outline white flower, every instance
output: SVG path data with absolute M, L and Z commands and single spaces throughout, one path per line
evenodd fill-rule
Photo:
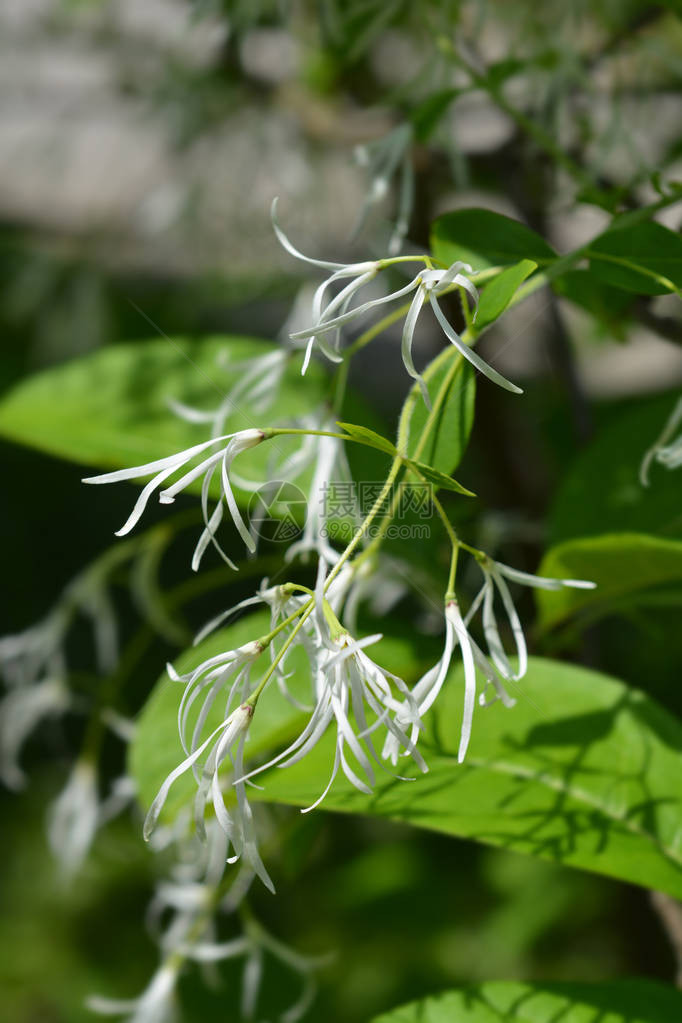
M 82 758 L 76 762 L 65 786 L 51 807 L 48 816 L 48 841 L 65 877 L 70 878 L 76 874 L 88 853 L 97 829 L 99 817 L 99 802 L 96 770 L 92 762 Z
M 271 217 L 274 231 L 281 245 L 294 257 L 319 268 L 333 271 L 330 277 L 319 286 L 314 295 L 312 304 L 313 318 L 317 321 L 325 320 L 339 309 L 343 315 L 355 292 L 375 277 L 380 267 L 376 261 L 370 261 L 348 264 L 317 260 L 306 256 L 296 249 L 284 233 L 277 219 L 277 197 L 271 205 Z M 334 347 L 329 346 L 323 337 L 317 337 L 314 329 L 306 349 L 302 370 L 302 376 L 306 372 L 310 359 L 313 345 L 316 339 L 321 350 L 331 361 L 340 362 L 342 358 Z M 354 278 L 328 304 L 323 311 L 323 303 L 326 290 L 332 284 L 344 278 Z M 310 335 L 310 331 L 302 333 L 298 332 L 291 335 L 292 339 Z
M 513 602 L 506 580 L 537 588 L 555 590 L 563 587 L 582 588 L 593 588 L 596 584 L 587 580 L 559 579 L 543 577 L 520 571 L 487 557 L 477 560 L 484 577 L 483 583 L 466 616 L 467 625 L 482 603 L 482 624 L 490 656 L 503 678 L 518 681 L 526 674 L 528 660 L 526 641 L 521 623 Z M 499 593 L 514 640 L 518 662 L 517 671 L 513 671 L 501 639 L 494 606 L 495 590 Z
M 302 372 L 305 373 L 315 341 L 325 355 L 337 363 L 343 358 L 338 351 L 340 327 L 377 307 L 416 292 L 405 320 L 402 339 L 402 356 L 405 367 L 411 377 L 418 381 L 427 405 L 431 403 L 425 383 L 413 365 L 412 344 L 416 323 L 423 304 L 428 299 L 438 322 L 449 340 L 476 369 L 496 384 L 515 393 L 522 393 L 521 389 L 509 381 L 487 363 L 463 340 L 446 319 L 438 302 L 438 296 L 456 286 L 466 290 L 477 308 L 479 293 L 467 275 L 472 273 L 471 265 L 458 261 L 446 269 L 423 269 L 406 285 L 390 293 L 350 308 L 354 296 L 382 270 L 391 264 L 391 258 L 367 263 L 339 264 L 310 259 L 298 251 L 284 234 L 276 219 L 276 199 L 272 208 L 273 224 L 279 241 L 293 256 L 318 267 L 333 270 L 332 274 L 317 290 L 313 302 L 311 327 L 290 334 L 293 341 L 309 339 Z M 324 294 L 329 285 L 346 276 L 354 279 L 323 307 Z M 337 338 L 331 346 L 325 342 L 325 335 L 333 331 Z M 424 257 L 415 257 L 416 262 Z
M 160 492 L 159 499 L 162 504 L 172 503 L 177 495 L 199 477 L 203 477 L 201 500 L 205 526 L 194 552 L 192 568 L 196 570 L 207 547 L 212 542 L 230 567 L 237 568 L 219 546 L 215 534 L 223 516 L 225 502 L 235 525 L 247 548 L 253 552 L 255 545 L 240 514 L 230 483 L 229 474 L 233 460 L 242 452 L 259 444 L 265 439 L 264 433 L 257 429 L 248 429 L 214 438 L 173 455 L 135 467 L 116 471 L 84 479 L 85 483 L 99 484 L 129 480 L 154 474 L 152 479 L 144 486 L 127 521 L 117 532 L 118 536 L 127 535 L 142 515 L 150 497 L 170 477 L 181 468 L 187 466 L 195 457 L 218 445 L 222 445 Z M 220 467 L 221 495 L 210 516 L 208 509 L 209 491 L 214 475 Z
M 649 486 L 649 470 L 653 460 L 669 469 L 674 469 L 682 465 L 682 433 L 670 443 L 672 436 L 682 421 L 682 397 L 677 402 L 658 439 L 646 453 L 640 467 L 640 480 L 643 486 Z
M 436 701 L 448 674 L 456 647 L 460 647 L 464 672 L 464 694 L 462 722 L 458 752 L 458 762 L 462 763 L 465 758 L 471 735 L 477 685 L 476 674 L 477 669 L 483 673 L 488 684 L 493 686 L 496 694 L 493 700 L 487 699 L 484 692 L 479 695 L 479 703 L 485 707 L 499 698 L 508 708 L 516 703 L 507 693 L 498 674 L 468 632 L 456 600 L 450 598 L 445 604 L 445 640 L 443 652 L 439 661 L 422 676 L 411 691 L 411 701 L 416 705 L 419 718 L 423 717 Z M 382 755 L 396 764 L 398 760 L 399 750 L 393 736 L 388 736 Z M 413 724 L 411 738 L 416 743 L 420 724 Z M 405 718 L 399 717 L 399 723 L 406 727 L 411 710 L 408 706 Z
M 405 714 L 405 708 L 412 703 L 406 684 L 398 677 L 377 665 L 364 651 L 365 647 L 379 640 L 381 636 L 373 635 L 356 642 L 345 630 L 333 638 L 325 627 L 316 627 L 315 642 L 309 646 L 313 657 L 315 707 L 307 724 L 296 740 L 280 754 L 249 774 L 247 778 L 266 770 L 276 764 L 282 768 L 296 764 L 310 752 L 332 724 L 336 730 L 335 754 L 330 778 L 319 798 L 302 812 L 307 812 L 318 806 L 328 793 L 340 768 L 353 786 L 365 793 L 371 793 L 375 778 L 372 761 L 382 766 L 371 736 L 380 728 L 385 727 L 397 744 L 410 755 L 422 771 L 427 771 L 426 764 L 405 730 L 405 725 L 393 719 L 398 713 Z M 416 709 L 413 718 L 408 720 L 408 726 L 416 721 Z M 394 687 L 402 699 L 393 695 Z
M 228 862 L 243 859 L 272 892 L 274 887 L 258 852 L 252 811 L 246 796 L 244 780 L 243 748 L 253 713 L 252 705 L 242 703 L 198 746 L 199 735 L 196 725 L 192 737 L 191 752 L 165 779 L 149 810 L 144 826 L 144 838 L 148 839 L 155 826 L 172 784 L 183 774 L 197 765 L 198 789 L 194 804 L 194 819 L 199 834 L 205 834 L 204 817 L 207 800 L 211 798 L 216 817 L 232 846 L 234 854 Z M 232 663 L 225 668 L 211 668 L 206 679 L 199 682 L 194 691 L 198 693 L 207 686 L 211 686 L 199 716 L 203 724 L 207 713 L 206 704 L 212 702 Z M 221 786 L 220 769 L 228 756 L 232 762 L 234 779 L 231 783 L 236 799 L 236 805 L 226 807 Z M 184 746 L 188 704 L 193 698 L 192 694 L 181 704 L 179 715 L 181 736 Z M 230 692 L 231 698 L 239 679 Z M 223 674 L 211 674 L 222 669 Z

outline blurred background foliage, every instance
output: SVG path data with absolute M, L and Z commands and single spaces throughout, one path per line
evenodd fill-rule
M 355 238 L 349 236 L 371 186 L 356 147 L 371 161 L 388 134 L 410 126 L 406 155 L 416 188 L 407 238 L 427 246 L 432 218 L 449 209 L 481 205 L 524 221 L 565 252 L 603 229 L 612 212 L 655 201 L 660 180 L 682 179 L 682 27 L 676 2 L 504 3 L 500 0 L 328 0 L 272 3 L 169 0 L 6 0 L 0 7 L 0 389 L 38 370 L 123 340 L 233 333 L 277 339 L 304 278 L 273 242 L 267 209 L 276 193 L 302 251 L 336 259 L 383 252 L 399 205 L 399 167 Z M 360 1023 L 388 1006 L 461 982 L 492 977 L 589 980 L 633 974 L 671 979 L 673 959 L 645 892 L 601 878 L 387 823 L 321 816 L 300 821 L 294 815 L 281 855 L 288 879 L 275 899 L 257 892 L 256 911 L 283 940 L 308 953 L 335 952 L 311 1018 Z M 670 299 L 587 291 L 579 279 L 570 295 L 534 296 L 486 336 L 484 352 L 527 390 L 523 403 L 482 386 L 471 444 L 458 474 L 480 497 L 463 511 L 462 536 L 532 571 L 548 543 L 624 527 L 682 540 L 678 478 L 658 470 L 655 490 L 608 507 L 614 471 L 632 478 L 682 382 L 682 323 Z M 83 722 L 77 715 L 34 736 L 24 758 L 31 778 L 29 794 L 2 793 L 5 847 L 0 928 L 3 1017 L 10 1023 L 73 1023 L 91 1018 L 82 1001 L 94 991 L 127 996 L 143 988 L 157 958 L 140 925 L 155 873 L 136 818 L 118 820 L 101 834 L 75 885 L 61 885 L 44 838 L 45 807 L 60 788 Z M 127 515 L 129 493 L 81 492 L 82 469 L 3 442 L 4 632 L 15 632 L 43 616 L 72 577 L 101 551 L 103 536 Z M 581 659 L 638 686 L 681 714 L 678 608 L 649 603 L 576 630 L 569 640 Z M 390 331 L 362 354 L 352 379 L 387 432 L 392 430 L 409 380 L 385 361 L 397 337 Z M 206 989 L 192 970 L 183 982 L 184 1020 L 228 1018 L 239 978 L 221 966 L 218 987 Z M 174 645 L 149 637 L 125 687 L 128 710 L 138 711 Z M 164 558 L 162 583 L 169 594 L 183 579 L 187 551 L 182 538 Z M 88 637 L 74 633 L 72 656 L 86 687 L 95 685 Z M 123 579 L 115 601 L 127 637 L 139 630 Z M 274 973 L 265 991 L 272 1010 L 286 1000 L 291 977 Z M 419 358 L 422 364 L 439 349 L 439 335 L 420 323 Z M 187 616 L 193 628 L 214 609 L 198 588 Z M 537 635 L 538 652 L 562 651 L 560 638 Z M 122 767 L 114 744 L 104 757 L 113 778 Z M 678 230 L 681 212 L 673 205 L 658 219 Z M 231 590 L 238 600 L 252 582 L 241 580 Z M 216 568 L 212 586 L 234 581 Z

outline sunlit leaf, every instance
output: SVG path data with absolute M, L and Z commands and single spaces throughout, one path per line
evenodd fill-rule
M 553 627 L 579 614 L 589 614 L 591 619 L 622 607 L 633 606 L 652 589 L 682 583 L 682 542 L 642 534 L 624 533 L 573 539 L 550 549 L 541 563 L 539 574 L 551 577 L 589 579 L 597 583 L 594 589 L 563 588 L 555 591 L 537 590 L 539 621 L 542 628 Z M 675 590 L 672 599 L 677 602 Z
M 463 673 L 459 667 L 450 674 L 432 712 L 426 717 L 426 732 L 421 747 L 431 770 L 408 783 L 380 773 L 374 794 L 367 796 L 338 779 L 322 806 L 329 810 L 379 816 L 533 855 L 652 887 L 682 898 L 682 797 L 678 780 L 682 771 L 682 724 L 644 694 L 602 674 L 563 663 L 534 658 L 523 681 L 512 691 L 519 701 L 511 710 L 498 703 L 476 712 L 469 751 L 463 765 L 457 764 L 463 698 Z M 259 798 L 305 806 L 319 797 L 333 757 L 330 744 L 322 744 L 301 764 L 266 775 Z M 399 773 L 415 773 L 403 759 Z
M 427 998 L 401 1007 L 375 1018 L 371 1023 L 561 1023 L 658 1023 L 676 1023 L 682 1016 L 682 994 L 674 988 L 646 979 L 628 979 L 604 983 L 535 983 L 491 981 Z

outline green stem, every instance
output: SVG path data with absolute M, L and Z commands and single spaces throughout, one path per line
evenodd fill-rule
M 285 654 L 292 644 L 296 636 L 313 610 L 315 605 L 314 599 L 312 597 L 309 602 L 295 613 L 300 616 L 298 621 L 273 660 L 270 666 L 257 686 L 245 702 L 246 705 L 255 707 L 257 701 Z

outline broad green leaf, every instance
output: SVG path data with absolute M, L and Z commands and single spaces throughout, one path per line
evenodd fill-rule
M 585 253 L 589 258 L 592 272 L 605 282 L 630 292 L 649 295 L 655 295 L 678 291 L 682 286 L 682 236 L 655 222 L 644 222 L 622 227 L 613 227 L 591 242 Z
M 370 446 L 393 456 L 397 454 L 397 450 L 394 444 L 390 441 L 374 431 L 364 426 L 340 422 L 337 425 L 343 429 L 349 436 L 368 446 Z
M 639 479 L 640 466 L 646 451 L 659 435 L 677 399 L 677 395 L 667 395 L 645 400 L 638 400 L 635 406 L 602 428 L 594 440 L 570 465 L 557 492 L 549 517 L 549 542 L 555 544 L 569 538 L 616 532 L 637 532 L 682 538 L 682 504 L 680 487 L 682 475 L 655 464 L 651 466 L 649 487 L 642 486 Z
M 649 979 L 628 979 L 603 983 L 548 982 L 530 983 L 514 981 L 490 981 L 427 998 L 401 1007 L 374 1019 L 371 1023 L 677 1023 L 682 1017 L 682 994 L 674 988 Z
M 505 269 L 484 288 L 479 303 L 475 326 L 477 332 L 495 321 L 507 307 L 515 293 L 521 284 L 537 267 L 537 263 L 529 259 L 523 259 L 518 263 Z
M 107 347 L 90 355 L 40 372 L 19 384 L 0 400 L 0 435 L 51 454 L 104 469 L 132 466 L 154 460 L 205 440 L 209 429 L 205 424 L 191 424 L 177 417 L 167 405 L 170 398 L 205 410 L 215 409 L 239 380 L 241 371 L 229 365 L 275 350 L 275 346 L 262 340 L 229 336 L 208 338 L 200 341 L 156 339 Z M 319 406 L 324 396 L 324 374 L 316 368 L 306 376 L 305 388 L 300 385 L 300 367 L 291 363 L 276 401 L 266 413 L 259 414 L 240 400 L 225 423 L 225 433 L 256 426 L 272 425 Z M 250 479 L 264 478 L 266 465 L 275 445 L 287 454 L 293 442 L 280 436 L 248 452 L 240 462 L 240 473 Z M 193 488 L 200 490 L 200 479 Z
M 547 551 L 539 569 L 539 574 L 556 578 L 590 579 L 597 584 L 595 589 L 562 588 L 555 591 L 537 590 L 540 627 L 544 629 L 554 627 L 579 614 L 588 614 L 593 619 L 619 607 L 637 604 L 652 588 L 682 583 L 682 542 L 669 540 L 643 534 L 625 533 L 573 539 Z
M 460 667 L 451 672 L 433 710 L 425 718 L 426 731 L 420 744 L 430 771 L 408 783 L 380 773 L 374 793 L 368 797 L 339 778 L 322 805 L 328 810 L 379 816 L 498 846 L 651 887 L 682 898 L 682 796 L 679 780 L 682 769 L 682 724 L 643 693 L 602 674 L 560 662 L 532 658 L 526 678 L 512 691 L 519 701 L 511 710 L 498 703 L 476 711 L 470 748 L 463 766 L 456 764 L 462 711 L 463 673 Z M 257 798 L 306 806 L 319 796 L 332 762 L 332 748 L 328 740 L 297 766 L 267 774 Z M 402 759 L 399 773 L 415 773 Z
M 129 770 L 136 783 L 140 803 L 147 810 L 167 774 L 185 758 L 178 735 L 177 715 L 183 687 L 163 672 L 138 718 L 136 732 L 129 748 Z M 261 697 L 254 715 L 245 749 L 247 760 L 275 751 L 298 735 L 308 717 L 283 696 L 273 681 Z M 269 615 L 258 612 L 243 617 L 233 624 L 211 635 L 200 644 L 183 652 L 172 663 L 179 673 L 187 673 L 208 658 L 265 635 L 269 630 Z M 409 644 L 401 639 L 385 638 L 369 651 L 375 659 L 397 673 L 408 683 L 416 678 L 421 666 Z M 311 677 L 308 659 L 302 647 L 295 645 L 287 659 L 287 670 L 293 672 L 288 681 L 289 691 L 305 706 L 311 701 Z M 181 808 L 191 803 L 196 788 L 191 771 L 174 782 L 161 816 L 162 822 L 172 820 Z M 225 701 L 224 697 L 217 699 L 207 719 L 203 734 L 207 735 L 223 721 Z M 269 665 L 269 655 L 264 653 L 252 677 L 257 680 Z M 190 719 L 190 731 L 195 717 L 195 713 Z
M 431 248 L 436 259 L 447 265 L 459 260 L 469 263 L 476 272 L 495 266 L 504 266 L 527 259 L 543 266 L 556 258 L 556 253 L 541 237 L 523 224 L 506 216 L 481 208 L 473 208 L 454 211 L 443 215 L 434 221 L 431 232 Z
M 416 468 L 427 481 L 431 483 L 436 487 L 445 489 L 449 491 L 472 497 L 475 496 L 472 491 L 468 490 L 451 477 L 434 469 L 430 466 L 418 461 L 408 463 Z
M 405 452 L 409 457 L 417 459 L 446 474 L 454 472 L 464 453 L 473 423 L 475 398 L 475 374 L 471 366 L 451 345 L 439 354 L 426 368 L 423 375 L 430 392 L 433 412 L 426 407 L 417 382 L 410 390 L 401 411 L 398 436 L 406 439 Z

